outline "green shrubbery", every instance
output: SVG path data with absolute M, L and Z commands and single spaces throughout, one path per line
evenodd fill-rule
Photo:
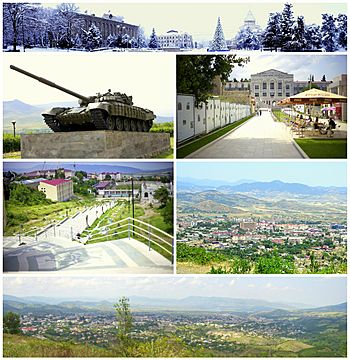
M 3 136 L 3 151 L 4 153 L 20 151 L 20 136 L 18 135 L 14 137 L 12 134 L 4 133 Z
M 177 261 L 189 261 L 199 265 L 204 265 L 209 264 L 212 262 L 220 262 L 228 260 L 226 256 L 215 251 L 208 251 L 202 248 L 192 247 L 178 242 L 177 247 Z
M 10 191 L 10 199 L 9 199 L 12 204 L 25 205 L 29 206 L 43 204 L 48 204 L 52 203 L 51 200 L 46 199 L 46 195 L 42 192 L 34 189 L 32 189 L 23 184 L 11 184 Z
M 170 133 L 171 136 L 173 136 L 174 132 L 174 126 L 173 122 L 165 122 L 163 123 L 154 123 L 150 131 L 150 132 L 161 133 Z

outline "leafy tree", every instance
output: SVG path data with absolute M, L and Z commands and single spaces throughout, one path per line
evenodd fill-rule
M 159 47 L 158 38 L 155 32 L 155 30 L 153 27 L 152 32 L 150 38 L 150 40 L 148 46 L 151 49 L 158 49 Z
M 225 39 L 224 34 L 221 23 L 220 17 L 218 17 L 217 25 L 215 31 L 212 43 L 210 49 L 210 50 L 214 51 L 227 50 L 227 45 Z
M 60 169 L 56 169 L 58 170 L 55 170 L 55 174 L 54 178 L 57 179 L 65 179 L 65 174 L 64 170 Z
M 129 299 L 126 297 L 121 297 L 118 302 L 114 306 L 116 313 L 116 318 L 118 323 L 117 334 L 118 345 L 122 355 L 127 357 L 129 354 L 129 348 L 132 342 L 130 335 L 133 325 L 133 319 L 130 307 Z
M 277 12 L 275 13 L 270 13 L 270 14 L 267 26 L 265 31 L 263 34 L 262 43 L 264 47 L 272 49 L 275 49 L 275 51 L 282 46 L 281 39 L 281 14 Z
M 322 77 L 321 81 L 324 82 L 328 81 L 326 80 L 326 76 L 325 73 Z
M 166 203 L 166 204 L 162 210 L 162 215 L 166 224 L 173 226 L 173 213 L 174 215 L 173 206 L 173 198 L 171 198 L 169 197 Z
M 279 256 L 277 251 L 274 251 L 272 255 L 268 256 L 260 257 L 256 265 L 255 273 L 264 274 L 290 274 L 295 273 L 295 266 L 293 262 L 286 259 L 284 259 Z
M 169 196 L 169 192 L 166 187 L 163 186 L 159 188 L 154 192 L 154 198 L 160 202 L 162 208 L 163 207 L 166 205 L 166 204 L 168 200 Z
M 44 193 L 40 191 L 30 188 L 23 184 L 10 184 L 10 197 L 9 199 L 11 203 L 15 204 L 33 206 L 31 205 L 48 204 L 52 202 L 47 199 Z
M 210 96 L 213 90 L 213 81 L 216 76 L 220 77 L 221 81 L 227 81 L 235 65 L 242 66 L 249 61 L 249 58 L 242 58 L 235 55 L 209 55 L 205 56 L 195 55 L 188 55 L 184 56 L 177 56 L 177 90 L 179 93 L 192 94 L 195 96 L 196 105 L 207 100 Z
M 18 334 L 21 333 L 20 327 L 21 325 L 20 317 L 19 314 L 12 312 L 6 312 L 3 319 L 3 329 L 4 333 L 14 334 Z
M 86 171 L 82 171 L 80 170 L 75 172 L 75 176 L 81 181 L 84 180 L 82 179 L 87 177 L 87 173 Z
M 336 20 L 337 24 L 337 29 L 338 37 L 337 39 L 339 47 L 343 48 L 343 49 L 347 50 L 347 15 L 345 14 L 339 14 Z
M 337 31 L 335 22 L 335 18 L 331 15 L 327 14 L 322 14 L 322 24 L 321 28 L 322 38 L 322 45 L 323 49 L 327 52 L 333 52 L 337 50 L 338 49 L 337 38 Z

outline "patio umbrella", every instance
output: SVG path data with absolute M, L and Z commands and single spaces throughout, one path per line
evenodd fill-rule
M 278 105 L 297 104 L 308 104 L 312 105 L 331 104 L 339 102 L 347 102 L 347 97 L 317 89 L 311 89 L 285 99 L 279 101 Z
M 322 111 L 335 111 L 336 109 L 336 107 L 325 107 L 320 110 Z

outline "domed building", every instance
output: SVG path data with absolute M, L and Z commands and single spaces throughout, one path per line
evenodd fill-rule
M 261 33 L 262 31 L 261 27 L 257 24 L 256 25 L 256 20 L 251 10 L 249 10 L 244 20 L 244 24 L 240 27 L 240 31 L 244 29 L 248 29 L 248 28 L 254 32 Z

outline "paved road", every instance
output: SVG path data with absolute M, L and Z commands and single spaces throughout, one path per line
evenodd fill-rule
M 294 158 L 296 159 L 303 158 L 293 144 L 289 131 L 284 124 L 280 123 L 274 122 L 269 111 L 263 111 L 261 116 L 256 116 L 234 131 L 210 145 L 188 156 L 188 158 L 249 158 L 253 159 L 268 158 Z

